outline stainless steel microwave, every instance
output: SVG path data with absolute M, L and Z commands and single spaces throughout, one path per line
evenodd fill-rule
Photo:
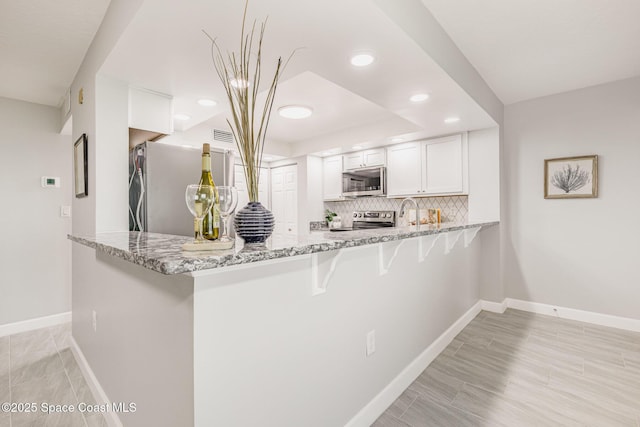
M 348 197 L 377 196 L 386 196 L 386 167 L 377 167 L 375 168 L 357 169 L 342 173 L 343 192 L 343 196 Z

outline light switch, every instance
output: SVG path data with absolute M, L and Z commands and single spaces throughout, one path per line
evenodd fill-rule
M 375 338 L 375 330 L 372 330 L 366 334 L 366 356 L 368 357 L 375 353 L 376 349 Z
M 61 206 L 60 212 L 60 216 L 63 217 L 71 217 L 71 206 Z

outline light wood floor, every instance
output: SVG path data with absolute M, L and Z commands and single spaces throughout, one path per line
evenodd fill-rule
M 387 410 L 374 424 L 375 427 L 438 426 L 621 426 L 640 427 L 640 333 L 626 331 L 508 309 L 503 315 L 482 311 Z

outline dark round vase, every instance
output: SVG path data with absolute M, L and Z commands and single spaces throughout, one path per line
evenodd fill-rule
M 264 245 L 267 239 L 273 232 L 275 222 L 273 214 L 259 202 L 249 202 L 246 206 L 236 212 L 234 220 L 235 233 L 243 239 L 246 245 Z

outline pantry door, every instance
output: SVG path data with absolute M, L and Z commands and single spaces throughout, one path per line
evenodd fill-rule
M 275 219 L 275 223 L 274 236 L 281 237 L 298 235 L 297 224 L 298 217 L 297 212 L 297 165 L 289 165 L 271 169 L 271 201 L 272 209 Z

